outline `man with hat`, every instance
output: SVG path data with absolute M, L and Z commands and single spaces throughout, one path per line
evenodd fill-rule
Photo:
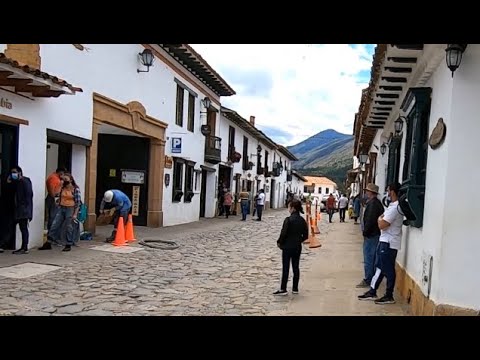
M 373 183 L 369 183 L 364 190 L 367 198 L 363 218 L 363 232 L 364 240 L 363 245 L 364 267 L 364 278 L 357 286 L 357 288 L 365 288 L 369 287 L 375 272 L 375 255 L 381 232 L 380 231 L 377 220 L 384 212 L 384 208 L 377 196 L 379 192 L 379 187 Z

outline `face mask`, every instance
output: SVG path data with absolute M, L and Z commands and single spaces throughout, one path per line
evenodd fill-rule
M 12 180 L 18 180 L 19 178 L 19 174 L 17 173 L 12 173 L 11 176 Z
M 391 202 L 391 196 L 389 195 L 387 195 L 387 201 L 390 202 Z

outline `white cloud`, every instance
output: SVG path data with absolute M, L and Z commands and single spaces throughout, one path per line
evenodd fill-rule
M 231 108 L 247 119 L 252 115 L 256 116 L 256 123 L 260 128 L 264 126 L 276 129 L 291 135 L 290 139 L 274 135 L 275 131 L 270 132 L 271 137 L 278 142 L 286 141 L 282 145 L 293 145 L 323 130 L 331 128 L 343 133 L 351 134 L 355 112 L 358 110 L 362 89 L 366 87 L 369 80 L 369 72 L 372 65 L 372 54 L 373 46 L 340 44 L 313 45 L 299 44 L 290 45 L 284 44 L 193 44 L 192 46 L 236 91 L 237 95 L 222 98 L 222 105 Z M 271 78 L 271 83 L 264 83 L 267 78 Z M 256 95 L 255 88 L 259 90 Z

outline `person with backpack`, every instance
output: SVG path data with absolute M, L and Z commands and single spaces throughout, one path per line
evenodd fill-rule
M 52 242 L 57 243 L 65 242 L 65 248 L 61 251 L 71 251 L 71 248 L 74 243 L 77 231 L 78 222 L 77 218 L 82 204 L 80 190 L 75 181 L 72 175 L 65 172 L 61 178 L 61 188 L 56 197 L 57 207 L 58 207 L 52 224 L 47 236 L 47 242 L 38 250 L 50 250 L 52 247 Z M 65 231 L 63 231 L 64 225 L 65 227 Z

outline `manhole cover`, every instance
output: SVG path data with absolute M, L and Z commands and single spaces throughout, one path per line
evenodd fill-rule
M 133 253 L 138 251 L 143 250 L 143 249 L 139 247 L 125 246 L 115 246 L 107 244 L 105 245 L 100 246 L 96 246 L 89 248 L 92 250 L 96 250 L 114 253 Z
M 11 278 L 20 279 L 27 278 L 33 276 L 42 274 L 57 270 L 61 268 L 60 266 L 42 264 L 34 263 L 25 263 L 12 266 L 0 268 L 0 276 Z

